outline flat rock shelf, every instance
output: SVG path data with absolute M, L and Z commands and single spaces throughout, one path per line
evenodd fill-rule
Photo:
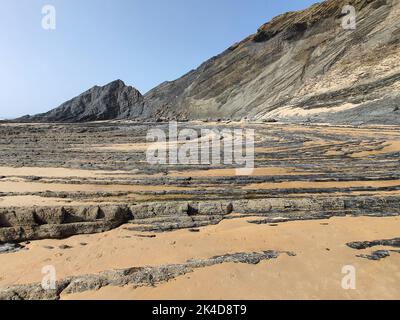
M 235 275 L 249 274 L 245 270 L 283 263 L 305 259 L 303 248 L 293 244 L 290 235 L 301 245 L 309 235 L 298 234 L 291 229 L 295 225 L 316 235 L 311 246 L 324 242 L 323 254 L 336 255 L 337 262 L 347 264 L 341 257 L 365 264 L 382 263 L 389 271 L 400 254 L 378 242 L 375 252 L 364 251 L 357 255 L 346 243 L 379 239 L 397 239 L 399 234 L 384 226 L 378 236 L 359 232 L 361 226 L 373 229 L 369 223 L 391 225 L 398 230 L 400 207 L 400 129 L 396 126 L 379 125 L 361 126 L 309 125 L 240 121 L 198 121 L 178 123 L 179 129 L 193 129 L 199 132 L 203 129 L 253 129 L 255 133 L 254 157 L 256 169 L 249 175 L 236 175 L 236 166 L 223 164 L 203 165 L 152 165 L 145 160 L 149 143 L 145 138 L 150 128 L 168 130 L 168 123 L 139 122 L 120 120 L 73 124 L 4 123 L 0 125 L 0 266 L 0 297 L 7 299 L 120 297 L 123 291 L 127 297 L 166 297 L 173 289 L 171 282 L 193 277 L 199 286 L 208 271 L 219 275 L 224 270 L 235 270 Z M 59 288 L 53 292 L 43 292 L 36 283 L 40 283 L 40 267 L 52 262 L 60 268 Z M 158 272 L 160 268 L 171 275 L 153 283 L 150 278 L 137 278 L 146 285 L 125 291 L 127 285 L 136 283 L 136 277 Z M 32 259 L 32 267 L 38 274 L 24 274 L 18 261 Z M 400 296 L 398 278 L 388 292 L 388 298 Z M 234 259 L 244 257 L 257 257 L 257 267 Z M 181 298 L 201 298 L 189 289 Z M 276 297 L 261 290 L 255 298 Z M 209 263 L 210 257 L 222 257 L 223 263 Z M 83 289 L 65 290 L 78 281 Z M 114 260 L 109 255 L 118 255 L 119 250 L 127 256 Z M 364 290 L 356 297 L 365 298 L 371 297 Z M 313 295 L 300 292 L 297 297 L 308 298 Z M 83 266 L 84 256 L 93 258 Z M 335 226 L 331 234 L 321 232 Z M 202 237 L 217 238 L 211 243 Z M 252 239 L 252 233 L 264 241 Z M 101 239 L 112 241 L 106 246 Z M 255 270 L 273 282 L 268 275 Z M 203 283 L 205 293 L 211 290 Z M 239 293 L 230 298 L 243 298 Z M 204 247 L 195 239 L 203 239 Z M 276 259 L 281 252 L 289 253 Z M 198 266 L 187 262 L 198 261 Z M 339 291 L 333 297 L 342 297 Z M 278 240 L 271 240 L 272 233 Z M 109 245 L 109 252 L 102 251 Z

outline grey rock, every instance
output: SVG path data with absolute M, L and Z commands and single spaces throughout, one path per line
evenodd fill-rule
M 109 206 L 101 206 L 100 209 L 100 217 L 105 219 L 107 221 L 118 221 L 122 222 L 130 220 L 132 217 L 131 212 L 127 206 L 119 205 L 111 205 Z
M 133 118 L 139 115 L 143 112 L 144 104 L 143 98 L 139 91 L 130 86 L 126 86 L 121 80 L 116 80 L 102 87 L 96 86 L 56 108 L 46 113 L 33 116 L 26 116 L 17 120 L 24 121 L 63 122 L 80 122 L 115 119 L 126 119 Z
M 68 249 L 72 249 L 74 247 L 67 245 L 61 245 L 60 244 L 59 249 L 64 250 Z
M 185 228 L 192 229 L 220 223 L 224 219 L 230 219 L 235 218 L 230 213 L 234 212 L 242 216 L 250 215 L 264 218 L 248 221 L 257 224 L 275 224 L 289 221 L 302 220 L 328 219 L 334 216 L 354 215 L 383 216 L 400 215 L 399 197 L 393 196 L 384 197 L 374 196 L 354 196 L 348 197 L 293 198 L 289 197 L 240 200 L 166 201 L 130 204 L 123 204 L 91 206 L 71 206 L 37 207 L 33 209 L 22 208 L 0 208 L 0 242 L 18 242 L 42 239 L 60 239 L 79 234 L 87 234 L 108 231 L 129 222 L 135 223 L 134 227 L 129 227 L 130 231 L 162 232 Z M 386 241 L 395 245 L 397 240 Z
M 346 245 L 352 249 L 361 250 L 377 246 L 384 246 L 393 247 L 397 248 L 400 247 L 400 238 L 396 238 L 392 239 L 388 239 L 368 241 L 360 241 L 347 243 Z M 369 254 L 363 254 L 357 255 L 357 257 L 364 258 L 370 260 L 378 261 L 385 258 L 390 256 L 391 253 L 400 253 L 400 250 L 377 250 Z
M 66 215 L 66 210 L 62 207 L 37 207 L 39 208 L 35 208 L 35 219 L 37 223 L 41 225 L 46 224 L 54 224 L 56 225 L 64 223 Z
M 143 96 L 135 89 L 118 80 L 103 87 L 95 87 L 46 114 L 23 117 L 19 121 L 42 121 L 75 122 L 112 119 L 152 119 L 158 122 L 176 119 L 181 121 L 203 119 L 213 120 L 240 119 L 310 123 L 320 122 L 351 124 L 368 124 L 373 123 L 400 124 L 400 117 L 394 116 L 400 103 L 400 95 L 396 89 L 400 80 L 400 70 L 397 65 L 383 70 L 380 65 L 383 59 L 390 58 L 396 62 L 400 40 L 397 14 L 400 4 L 397 0 L 328 0 L 301 11 L 286 13 L 276 17 L 259 28 L 256 33 L 235 44 L 175 81 L 167 81 L 154 88 Z M 343 5 L 354 5 L 358 17 L 356 30 L 346 30 L 341 26 Z M 347 104 L 353 107 L 341 108 Z
M 184 215 L 186 215 L 188 211 L 188 202 L 157 202 L 155 203 L 150 203 L 138 204 L 130 206 L 130 210 L 132 214 L 135 219 L 141 219 L 150 218 L 158 216 Z
M 360 250 L 370 248 L 376 246 L 383 246 L 400 247 L 400 238 L 395 238 L 393 239 L 376 240 L 372 241 L 365 241 L 351 242 L 346 244 L 349 248 Z
M 23 248 L 25 248 L 22 245 L 13 243 L 6 243 L 4 244 L 0 244 L 0 254 L 9 253 L 17 252 Z
M 38 224 L 35 218 L 35 212 L 33 209 L 25 208 L 27 209 L 21 208 L 17 210 L 17 211 L 11 208 L 0 209 L 0 227 L 24 226 L 30 226 Z
M 92 290 L 96 290 L 109 285 L 116 286 L 133 285 L 134 287 L 153 286 L 170 280 L 182 275 L 192 272 L 196 269 L 224 263 L 233 263 L 256 264 L 262 261 L 278 258 L 281 252 L 270 250 L 262 252 L 225 254 L 226 255 L 215 256 L 208 259 L 193 259 L 181 264 L 175 264 L 156 266 L 134 267 L 126 269 L 114 270 L 102 272 L 94 275 L 87 275 L 72 277 L 57 281 L 55 290 L 44 290 L 40 284 L 20 285 L 0 288 L 0 300 L 37 300 L 48 299 L 55 300 L 59 299 L 61 294 L 70 294 Z M 292 252 L 289 256 L 293 256 Z
M 88 206 L 90 207 L 80 206 L 82 207 L 74 208 L 65 208 L 65 210 L 68 214 L 66 220 L 71 223 L 73 222 L 96 221 L 101 216 L 100 209 L 98 206 Z
M 371 253 L 373 254 L 370 255 L 360 254 L 362 255 L 357 255 L 357 257 L 364 258 L 370 260 L 372 260 L 377 261 L 385 258 L 390 256 L 390 252 L 387 250 L 378 250 Z
M 399 105 L 400 97 L 395 87 L 400 81 L 399 69 L 387 69 L 385 74 L 372 72 L 356 74 L 351 71 L 357 68 L 367 71 L 389 55 L 395 57 L 400 35 L 396 30 L 398 17 L 394 17 L 399 5 L 398 1 L 362 0 L 328 0 L 301 11 L 287 13 L 277 17 L 259 28 L 257 33 L 232 46 L 220 54 L 203 63 L 200 67 L 172 82 L 166 82 L 148 92 L 144 97 L 151 113 L 158 117 L 185 119 L 217 119 L 226 118 L 236 119 L 247 118 L 298 122 L 361 123 L 400 123 L 400 119 L 393 116 L 393 108 Z M 353 31 L 345 30 L 341 27 L 342 7 L 348 4 L 353 5 L 357 12 L 357 29 Z M 290 114 L 290 110 L 301 109 L 308 111 L 322 107 L 331 108 L 331 112 L 317 112 L 314 116 Z M 334 109 L 346 103 L 353 103 L 357 107 L 346 110 Z M 335 85 L 325 85 L 325 93 L 318 93 L 317 86 L 323 83 Z M 354 76 L 354 81 L 347 81 L 349 76 Z M 386 19 L 392 14 L 392 19 Z

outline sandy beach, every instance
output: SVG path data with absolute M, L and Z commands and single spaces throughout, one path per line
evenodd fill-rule
M 40 282 L 42 277 L 41 270 L 45 265 L 55 265 L 58 278 L 96 273 L 108 270 L 142 266 L 180 263 L 192 258 L 205 258 L 221 254 L 240 252 L 257 252 L 261 250 L 293 251 L 297 256 L 283 255 L 274 260 L 262 262 L 256 265 L 235 264 L 229 263 L 199 269 L 191 273 L 152 287 L 133 288 L 129 285 L 124 287 L 107 287 L 97 290 L 62 296 L 62 299 L 400 299 L 400 254 L 394 254 L 380 261 L 373 261 L 355 256 L 364 253 L 383 248 L 379 247 L 357 251 L 346 246 L 347 242 L 394 238 L 399 235 L 400 221 L 398 217 L 379 218 L 367 217 L 347 217 L 325 220 L 290 222 L 274 225 L 256 225 L 248 223 L 249 218 L 226 220 L 217 225 L 202 228 L 196 233 L 185 230 L 156 234 L 154 238 L 138 237 L 149 233 L 132 232 L 123 227 L 103 234 L 76 236 L 62 240 L 50 240 L 34 241 L 26 245 L 26 250 L 6 255 L 0 255 L 0 286 Z M 342 268 L 349 264 L 356 268 L 357 290 L 346 290 L 341 287 Z M 71 248 L 60 249 L 63 245 Z

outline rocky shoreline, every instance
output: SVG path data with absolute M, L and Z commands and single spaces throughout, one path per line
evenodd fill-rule
M 291 252 L 290 260 L 312 259 L 312 253 L 306 258 L 302 257 L 310 244 L 329 235 L 321 232 L 335 222 L 343 233 L 348 228 L 337 221 L 337 217 L 351 225 L 357 222 L 369 226 L 364 217 L 385 225 L 391 222 L 395 225 L 400 214 L 400 174 L 398 169 L 400 150 L 400 136 L 397 126 L 376 126 L 364 127 L 321 125 L 290 125 L 279 123 L 245 122 L 179 122 L 180 129 L 234 129 L 247 128 L 255 130 L 255 168 L 253 174 L 245 176 L 236 175 L 234 165 L 151 165 L 145 160 L 146 134 L 150 128 L 169 129 L 166 123 L 139 123 L 127 121 L 116 121 L 81 124 L 0 124 L 0 260 L 5 264 L 1 276 L 5 289 L 0 290 L 2 299 L 59 299 L 61 295 L 83 291 L 91 295 L 98 287 L 129 284 L 150 287 L 157 283 L 172 287 L 171 279 L 181 279 L 185 273 L 209 272 L 201 266 L 228 265 L 232 262 L 255 261 L 264 256 L 263 248 L 276 248 L 275 253 Z M 357 254 L 341 251 L 349 259 L 367 261 L 379 259 L 387 264 L 397 257 L 396 250 L 384 246 L 374 251 Z M 42 266 L 54 263 L 61 275 L 56 291 L 43 291 L 38 283 Z M 293 247 L 290 236 L 297 232 L 292 224 L 313 225 L 316 238 L 302 247 Z M 334 248 L 338 251 L 353 238 L 337 243 L 333 232 L 331 242 L 320 249 L 319 261 Z M 19 283 L 21 268 L 18 258 L 30 257 L 35 274 L 25 274 Z M 154 254 L 162 255 L 161 250 L 168 250 L 168 256 L 176 256 L 177 237 L 181 237 L 180 255 L 171 260 L 160 259 L 158 264 L 153 264 Z M 230 248 L 219 235 L 227 225 L 234 229 L 221 233 L 234 244 Z M 254 232 L 258 235 L 248 247 L 243 247 Z M 145 262 L 136 259 L 144 254 L 150 255 Z M 284 247 L 278 240 L 270 246 L 271 239 L 286 240 Z M 308 235 L 300 234 L 297 239 L 304 242 Z M 182 262 L 194 257 L 196 264 Z M 383 237 L 394 237 L 395 233 L 383 233 Z M 279 258 L 290 266 L 285 254 Z M 114 264 L 114 255 L 124 262 Z M 197 242 L 197 251 L 189 250 Z M 234 228 L 239 224 L 244 233 Z M 287 226 L 288 232 L 278 233 Z M 209 246 L 219 248 L 215 253 Z M 131 271 L 128 266 L 139 266 Z
M 249 222 L 259 224 L 300 220 L 319 219 L 326 219 L 331 217 L 348 215 L 359 216 L 391 216 L 400 215 L 400 196 L 398 197 L 345 197 L 302 199 L 277 198 L 228 201 L 210 201 L 190 202 L 184 201 L 139 203 L 130 205 L 72 206 L 23 208 L 0 208 L 0 243 L 11 243 L 43 239 L 60 239 L 79 234 L 97 233 L 111 230 L 129 222 L 138 225 L 131 230 L 161 232 L 185 228 L 194 228 L 218 223 L 224 219 L 246 216 L 261 218 Z M 230 216 L 231 212 L 238 216 Z
M 272 250 L 268 250 L 259 253 L 255 252 L 251 253 L 238 253 L 212 257 L 208 259 L 192 259 L 181 264 L 177 264 L 157 266 L 133 267 L 128 269 L 107 271 L 100 274 L 66 278 L 57 282 L 54 289 L 43 289 L 42 284 L 20 285 L 0 289 L 0 300 L 59 300 L 61 294 L 67 294 L 78 293 L 93 290 L 98 290 L 103 287 L 108 286 L 116 286 L 131 285 L 135 287 L 148 286 L 154 286 L 161 283 L 186 274 L 192 272 L 196 269 L 212 266 L 217 264 L 230 263 L 257 264 L 264 260 L 277 259 L 281 253 L 285 253 L 289 256 L 295 256 L 294 252 L 277 252 Z

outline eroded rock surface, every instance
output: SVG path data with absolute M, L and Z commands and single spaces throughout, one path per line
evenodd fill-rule
M 378 261 L 385 258 L 389 257 L 391 254 L 392 253 L 400 253 L 400 250 L 376 250 L 378 251 L 374 251 L 370 254 L 363 254 L 357 255 L 357 257 L 364 258 L 369 260 Z
M 46 113 L 40 114 L 33 116 L 26 116 L 17 120 L 21 121 L 34 122 L 36 121 L 49 122 L 79 122 L 118 119 L 129 119 L 134 118 L 143 113 L 144 109 L 144 104 L 143 97 L 138 90 L 130 86 L 126 86 L 122 80 L 116 80 L 102 87 L 96 86 L 76 97 L 64 103 L 60 106 Z
M 337 197 L 333 198 L 308 200 L 302 199 L 281 199 L 277 198 L 248 200 L 224 201 L 205 201 L 195 202 L 187 201 L 138 203 L 130 205 L 123 204 L 113 205 L 66 207 L 37 207 L 29 209 L 23 207 L 5 208 L 0 208 L 0 243 L 19 242 L 30 240 L 57 238 L 65 238 L 77 234 L 87 234 L 108 231 L 128 222 L 132 222 L 137 225 L 128 229 L 134 231 L 151 231 L 160 232 L 186 228 L 194 228 L 218 223 L 226 218 L 235 218 L 229 213 L 266 217 L 265 219 L 251 220 L 250 223 L 263 224 L 302 220 L 325 219 L 335 216 L 354 215 L 385 216 L 400 215 L 400 197 L 383 198 L 379 197 L 369 197 L 343 198 Z M 348 246 L 379 245 L 372 243 L 355 243 Z M 397 239 L 391 242 L 396 245 Z
M 159 120 L 178 119 L 261 119 L 265 121 L 315 122 L 360 124 L 365 123 L 400 124 L 399 102 L 400 66 L 398 62 L 400 33 L 398 27 L 400 4 L 398 0 L 328 0 L 301 11 L 286 13 L 261 26 L 256 33 L 235 44 L 220 54 L 210 59 L 175 81 L 165 82 L 151 90 L 143 96 L 134 88 L 126 87 L 120 80 L 103 87 L 95 87 L 80 96 L 45 114 L 19 119 L 26 121 L 50 121 L 71 122 L 113 119 L 155 119 Z M 357 25 L 353 31 L 342 27 L 344 5 L 353 5 L 356 11 Z
M 35 207 L 31 209 L 23 208 L 0 208 L 0 243 L 17 242 L 32 240 L 56 238 L 64 238 L 78 234 L 87 234 L 108 231 L 130 221 L 143 225 L 136 228 L 138 230 L 165 231 L 174 229 L 195 227 L 218 223 L 222 220 L 223 216 L 232 212 L 232 204 L 228 202 L 211 201 L 202 203 L 162 202 L 129 205 L 114 205 L 67 207 Z
M 396 248 L 400 247 L 400 238 L 396 238 L 392 239 L 385 239 L 381 240 L 365 241 L 352 242 L 345 244 L 349 247 L 353 249 L 360 250 L 378 246 L 392 247 Z M 369 260 L 378 261 L 385 258 L 389 257 L 393 253 L 400 253 L 400 250 L 396 250 L 390 249 L 392 250 L 376 250 L 369 254 L 360 254 L 356 257 L 364 258 Z
M 75 277 L 71 277 L 58 281 L 55 289 L 44 289 L 41 284 L 22 285 L 18 285 L 0 289 L 0 300 L 54 300 L 59 299 L 61 294 L 68 294 L 93 290 L 97 290 L 106 286 L 116 286 L 133 285 L 134 287 L 149 286 L 154 286 L 158 284 L 188 273 L 192 272 L 196 269 L 203 268 L 224 263 L 234 263 L 257 264 L 264 260 L 277 259 L 280 253 L 286 253 L 290 256 L 294 256 L 292 252 L 280 252 L 270 250 L 262 252 L 225 254 L 220 256 L 215 256 L 208 259 L 193 259 L 181 264 L 175 264 L 158 266 L 136 267 L 125 269 L 108 271 L 93 275 L 86 275 Z
M 222 53 L 205 62 L 199 67 L 175 81 L 163 83 L 145 95 L 146 102 L 155 115 L 162 118 L 195 119 L 238 119 L 243 118 L 287 121 L 341 123 L 399 123 L 400 119 L 397 107 L 400 101 L 398 91 L 400 76 L 397 58 L 399 54 L 399 34 L 397 25 L 400 14 L 400 5 L 398 1 L 364 0 L 341 1 L 335 0 L 328 0 L 300 12 L 290 12 L 275 18 L 258 29 L 257 33 L 232 46 Z M 357 16 L 357 25 L 355 30 L 346 30 L 342 28 L 343 9 L 344 5 L 354 5 Z
M 398 168 L 400 149 L 400 135 L 397 127 L 381 126 L 365 128 L 359 127 L 286 125 L 271 123 L 219 123 L 187 122 L 178 124 L 181 129 L 230 129 L 247 128 L 255 130 L 255 174 L 243 176 L 235 174 L 235 167 L 231 165 L 152 165 L 146 162 L 146 132 L 153 127 L 168 130 L 168 124 L 138 123 L 123 121 L 79 124 L 4 124 L 0 126 L 0 242 L 17 242 L 34 239 L 62 238 L 74 235 L 107 231 L 128 222 L 134 221 L 133 231 L 165 231 L 183 228 L 197 228 L 240 216 L 249 217 L 251 222 L 262 224 L 296 220 L 329 218 L 333 216 L 354 215 L 383 216 L 398 215 L 400 211 L 400 174 Z
M 0 254 L 5 253 L 9 253 L 16 252 L 22 249 L 24 247 L 18 244 L 12 243 L 3 243 L 5 244 L 0 244 Z
M 376 240 L 372 241 L 364 241 L 347 243 L 347 244 L 350 248 L 359 250 L 364 249 L 370 248 L 376 246 L 383 246 L 400 247 L 400 238 L 397 238 L 393 239 Z

